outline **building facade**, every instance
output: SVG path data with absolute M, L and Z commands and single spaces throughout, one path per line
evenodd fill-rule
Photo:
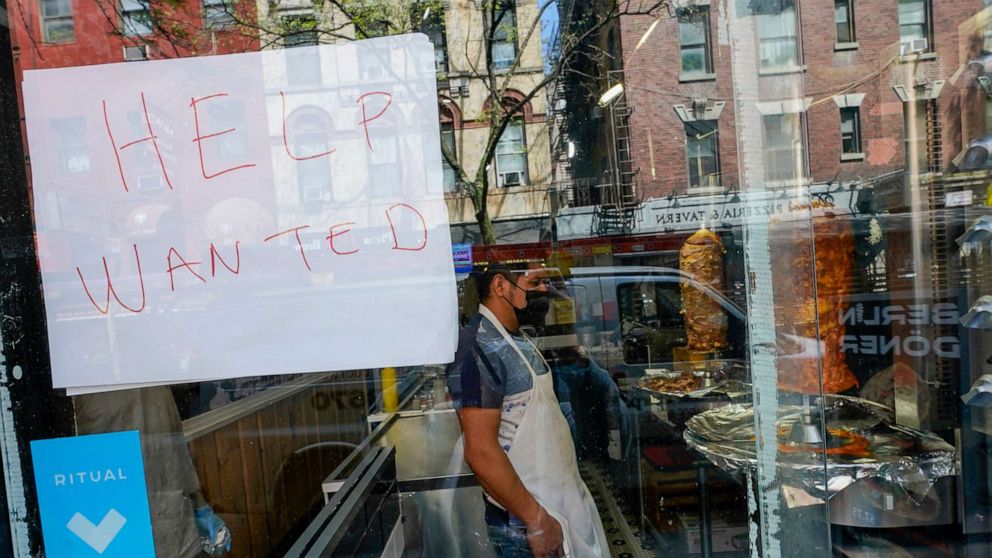
M 968 63 L 984 56 L 984 7 L 981 1 L 808 1 L 753 1 L 731 15 L 723 2 L 676 2 L 672 17 L 659 20 L 636 16 L 621 18 L 626 102 L 635 109 L 630 119 L 631 147 L 642 199 L 688 194 L 710 194 L 741 189 L 738 151 L 740 108 L 753 106 L 760 114 L 764 172 L 757 177 L 771 188 L 808 180 L 815 184 L 854 182 L 902 169 L 909 157 L 919 170 L 942 170 L 972 140 L 984 135 L 986 93 L 977 83 Z M 755 57 L 757 74 L 752 104 L 738 96 L 741 76 L 735 76 L 731 58 L 747 50 Z M 739 44 L 729 32 L 730 26 L 750 26 L 753 44 Z
M 442 139 L 458 165 L 444 164 L 444 185 L 456 242 L 480 238 L 471 192 L 484 174 L 488 183 L 487 209 L 503 240 L 536 241 L 547 226 L 551 172 L 546 92 L 543 83 L 545 68 L 539 7 L 526 3 L 509 2 L 492 11 L 489 3 L 468 1 L 444 2 L 388 2 L 369 5 L 357 1 L 316 6 L 308 2 L 191 2 L 167 5 L 137 1 L 83 3 L 62 0 L 53 2 L 17 2 L 17 18 L 12 18 L 18 71 L 80 65 L 288 48 L 410 32 L 424 32 L 435 45 Z M 317 161 L 280 177 L 286 191 L 282 195 L 298 196 L 315 211 L 334 200 L 328 166 Z M 336 128 L 327 118 L 315 117 L 298 122 L 300 148 L 320 152 Z M 287 50 L 283 72 L 294 72 L 291 80 L 304 89 L 320 84 L 319 69 L 303 56 Z M 503 107 L 527 98 L 500 135 L 493 132 L 500 119 L 494 117 Z M 395 141 L 367 164 L 385 169 L 397 162 Z M 487 68 L 486 31 L 494 28 L 494 43 Z M 386 78 L 372 68 L 362 68 L 371 80 Z M 319 98 L 299 103 L 319 106 Z M 288 115 L 294 122 L 304 116 L 299 113 Z

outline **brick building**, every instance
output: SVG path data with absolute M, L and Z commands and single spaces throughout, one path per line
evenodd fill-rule
M 658 20 L 634 16 L 622 18 L 621 29 L 626 103 L 634 109 L 629 119 L 631 152 L 640 199 L 680 194 L 711 194 L 739 188 L 743 176 L 766 187 L 784 186 L 812 179 L 812 183 L 853 182 L 906 168 L 941 171 L 970 140 L 985 134 L 985 95 L 968 63 L 985 55 L 984 23 L 987 17 L 982 0 L 830 0 L 757 0 L 733 6 L 718 1 L 686 0 L 676 3 L 675 17 Z M 752 113 L 762 132 L 747 148 L 764 153 L 757 172 L 740 172 L 741 111 Z M 757 77 L 734 75 L 733 67 L 755 69 Z M 740 62 L 745 58 L 753 61 L 753 67 Z
M 259 39 L 235 25 L 235 18 L 246 23 L 254 20 L 254 7 L 247 3 L 238 3 L 236 8 L 228 7 L 221 1 L 157 4 L 128 0 L 119 3 L 102 0 L 83 2 L 68 0 L 46 0 L 38 2 L 23 0 L 10 5 L 10 18 L 18 78 L 24 70 L 99 64 L 156 58 L 168 58 L 230 53 L 259 50 Z M 166 35 L 161 31 L 170 27 L 183 32 Z M 150 18 L 156 18 L 158 25 L 153 26 Z M 237 13 L 233 15 L 227 11 L 235 9 Z
M 82 2 L 78 0 L 21 0 L 11 4 L 11 20 L 18 81 L 26 70 L 230 53 L 302 46 L 417 31 L 426 33 L 436 46 L 442 138 L 473 181 L 490 133 L 489 77 L 499 83 L 504 102 L 520 99 L 540 84 L 545 72 L 538 7 L 527 3 L 508 3 L 502 10 L 493 45 L 494 69 L 486 72 L 484 31 L 491 23 L 484 18 L 489 5 L 468 0 L 438 3 L 444 10 L 425 10 L 431 3 L 394 0 L 367 5 L 357 1 L 322 5 L 303 1 L 208 0 L 179 2 L 135 0 Z M 546 94 L 534 95 L 498 141 L 497 154 L 490 165 L 488 207 L 499 238 L 536 241 L 547 224 L 551 170 Z M 279 174 L 280 192 L 258 193 L 264 197 L 291 195 L 309 209 L 333 199 L 329 168 L 315 165 Z M 473 204 L 449 166 L 445 165 L 445 186 L 455 242 L 479 239 Z M 302 115 L 289 115 L 319 152 L 333 126 L 329 119 Z M 315 86 L 306 57 L 287 50 L 287 60 L 304 89 Z M 79 153 L 72 169 L 65 169 L 68 179 L 84 181 L 91 165 L 100 164 Z M 62 133 L 53 129 L 51 141 L 72 144 L 62 137 L 95 131 L 70 129 Z M 392 159 L 369 163 L 385 167 L 395 163 L 395 148 Z M 365 28 L 360 30 L 350 22 L 353 17 L 361 18 Z

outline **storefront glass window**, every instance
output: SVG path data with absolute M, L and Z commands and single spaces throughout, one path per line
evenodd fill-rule
M 333 2 L 190 0 L 0 0 L 0 150 L 5 161 L 0 181 L 0 464 L 0 556 L 70 558 L 105 556 L 401 556 L 744 557 L 987 556 L 992 545 L 992 348 L 992 122 L 989 6 L 983 0 L 651 2 L 342 0 Z

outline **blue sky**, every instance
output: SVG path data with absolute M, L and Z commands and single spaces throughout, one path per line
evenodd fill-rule
M 542 15 L 541 20 L 542 42 L 542 55 L 545 62 L 546 69 L 549 69 L 548 58 L 550 46 L 553 42 L 554 36 L 557 31 L 559 17 L 557 5 L 557 0 L 551 0 L 553 5 L 548 7 Z M 550 0 L 535 0 L 538 9 Z

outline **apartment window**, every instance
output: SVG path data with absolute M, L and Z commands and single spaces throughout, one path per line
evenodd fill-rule
M 234 7 L 230 0 L 203 0 L 202 6 L 203 11 L 204 27 L 208 29 L 220 29 L 232 27 L 236 22 L 234 14 Z
M 43 40 L 48 43 L 69 43 L 75 41 L 71 0 L 41 0 L 40 8 L 42 21 Z
M 399 153 L 399 138 L 394 135 L 376 138 L 374 150 L 369 152 L 369 170 L 370 190 L 372 198 L 387 198 L 396 197 L 401 194 L 402 174 Z
M 853 0 L 835 0 L 835 10 L 836 42 L 840 44 L 856 42 L 853 12 Z
M 248 154 L 247 132 L 241 123 L 245 122 L 245 109 L 244 102 L 230 97 L 216 98 L 198 107 L 198 112 L 201 129 L 208 130 L 234 130 L 214 137 L 201 145 L 205 158 L 218 163 L 242 164 L 246 161 Z
M 916 52 L 927 52 L 931 50 L 930 39 L 932 35 L 931 8 L 929 0 L 899 0 L 899 26 L 900 32 L 901 54 L 910 54 Z
M 512 66 L 517 56 L 516 33 L 516 21 L 515 6 L 513 0 L 502 0 L 496 8 L 496 13 L 493 30 L 492 51 L 492 68 L 497 69 L 505 69 Z
M 151 12 L 148 4 L 146 0 L 121 0 L 122 32 L 127 36 L 142 36 L 151 34 L 153 30 L 153 22 Z
M 295 88 L 315 86 L 321 84 L 321 73 L 319 53 L 311 49 L 298 49 L 294 47 L 314 46 L 318 44 L 318 35 L 314 16 L 307 14 L 284 16 L 283 25 L 286 32 L 282 40 L 285 51 L 288 85 Z
M 316 21 L 313 15 L 292 15 L 283 17 L 283 25 L 285 30 L 285 34 L 282 39 L 283 47 L 288 48 L 303 46 L 312 46 L 318 44 L 318 36 L 316 26 Z
M 453 158 L 457 157 L 453 122 L 441 122 L 441 142 Z M 450 165 L 442 152 L 443 182 L 443 187 L 445 192 L 455 192 L 457 189 L 457 175 L 454 168 Z
M 796 181 L 804 177 L 805 161 L 805 152 L 802 135 L 802 118 L 800 113 L 786 113 L 767 115 L 763 116 L 765 160 L 765 175 L 767 181 L 772 182 Z
M 512 186 L 525 184 L 527 180 L 527 165 L 526 142 L 523 121 L 515 121 L 507 126 L 496 145 L 496 158 L 497 186 Z
M 137 190 L 146 193 L 153 193 L 162 191 L 166 186 L 161 169 L 161 164 L 153 144 L 146 142 L 140 142 L 122 152 L 126 167 L 137 176 Z M 138 110 L 131 110 L 126 113 L 126 127 L 129 137 L 140 138 L 142 133 L 147 134 L 147 124 L 145 112 Z M 212 149 L 204 154 L 212 158 L 217 153 L 216 146 L 211 146 L 212 141 L 203 144 L 204 149 Z M 208 114 L 205 120 L 200 122 L 203 129 L 216 123 Z M 156 111 L 153 105 L 150 110 Z M 227 134 L 218 137 L 224 138 Z
M 687 10 L 682 10 L 678 18 L 680 47 L 681 51 L 681 68 L 683 74 L 692 75 L 707 74 L 712 72 L 710 49 L 709 9 L 704 7 L 699 9 Z
M 795 6 L 791 0 L 785 0 L 781 6 L 772 11 L 758 14 L 759 52 L 761 69 L 786 68 L 799 66 L 798 37 Z
M 297 157 L 304 159 L 296 162 L 297 176 L 297 182 L 303 204 L 311 204 L 332 201 L 332 188 L 330 163 L 328 157 L 316 157 L 308 159 L 306 157 L 327 152 L 329 148 L 329 135 L 327 131 L 327 127 L 319 117 L 311 115 L 297 121 L 293 127 L 294 131 L 292 139 L 294 151 Z
M 90 157 L 89 146 L 86 135 L 86 120 L 80 117 L 51 120 L 50 127 L 53 133 L 58 154 L 59 171 L 64 174 L 86 172 L 90 170 Z
M 689 188 L 697 188 L 719 185 L 718 129 L 716 121 L 698 120 L 700 121 L 685 122 L 686 148 L 689 183 Z
M 443 11 L 439 9 L 433 9 L 429 6 L 419 5 L 415 9 L 414 16 L 419 23 L 416 27 L 427 36 L 434 47 L 435 55 L 435 67 L 437 72 L 445 74 L 448 70 L 446 46 L 446 31 Z
M 860 111 L 860 107 L 846 107 L 840 109 L 842 149 L 842 153 L 846 155 L 862 153 Z

